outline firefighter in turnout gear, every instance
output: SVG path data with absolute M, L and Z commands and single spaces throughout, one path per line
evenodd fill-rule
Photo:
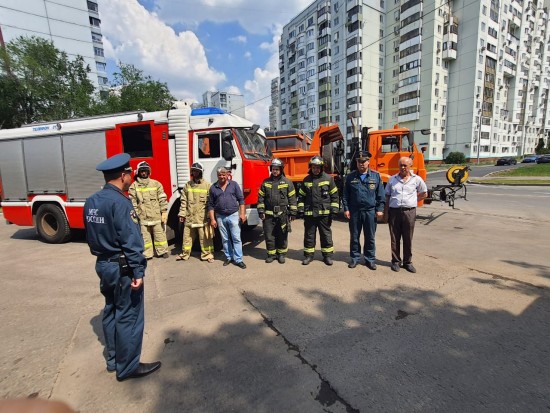
M 153 258 L 155 251 L 158 257 L 169 258 L 168 245 L 164 227 L 167 221 L 167 197 L 160 182 L 150 178 L 151 169 L 148 163 L 144 161 L 138 164 L 136 172 L 135 180 L 130 187 L 128 192 L 133 205 L 140 219 L 142 235 L 144 240 L 144 254 L 147 259 Z
M 323 260 L 326 265 L 333 265 L 332 257 L 334 250 L 331 229 L 332 218 L 337 215 L 339 208 L 339 198 L 338 191 L 333 178 L 323 171 L 323 159 L 319 156 L 314 156 L 309 163 L 310 168 L 309 173 L 304 179 L 301 187 L 298 192 L 298 214 L 304 217 L 304 258 L 302 265 L 307 265 L 313 261 L 316 242 L 316 231 L 319 230 Z
M 211 263 L 214 261 L 213 251 L 214 251 L 213 243 L 214 231 L 209 222 L 206 207 L 210 187 L 212 184 L 203 178 L 204 166 L 200 163 L 194 163 L 191 167 L 191 173 L 192 179 L 186 184 L 181 193 L 179 217 L 180 222 L 184 224 L 184 235 L 182 249 L 182 253 L 178 256 L 177 260 L 188 260 L 190 256 L 194 241 L 198 234 L 201 251 L 201 260 Z
M 267 254 L 266 263 L 271 263 L 277 258 L 278 262 L 282 264 L 285 262 L 285 256 L 288 250 L 288 234 L 291 230 L 291 222 L 297 214 L 296 193 L 293 183 L 284 175 L 284 163 L 279 159 L 273 159 L 270 165 L 271 175 L 263 181 L 258 193 L 258 201 L 257 208 L 259 216 L 263 223 L 263 227 L 266 244 Z

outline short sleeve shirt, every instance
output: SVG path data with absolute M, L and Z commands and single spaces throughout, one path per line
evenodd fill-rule
M 427 192 L 427 186 L 421 177 L 411 172 L 411 175 L 408 181 L 404 181 L 399 174 L 393 175 L 386 186 L 385 191 L 386 196 L 389 196 L 389 208 L 399 208 L 401 207 L 410 208 L 416 207 L 418 202 L 417 195 L 419 193 L 423 193 Z

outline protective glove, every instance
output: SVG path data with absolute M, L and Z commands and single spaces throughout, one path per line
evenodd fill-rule
M 167 223 L 168 213 L 166 212 L 162 212 L 161 215 L 161 221 L 164 225 L 165 224 Z
M 295 215 L 291 215 L 290 214 L 289 219 L 291 222 L 295 220 L 296 218 L 296 216 Z
M 265 218 L 265 213 L 259 213 L 259 218 L 263 221 Z
M 301 219 L 304 218 L 304 213 L 303 211 L 299 211 L 297 214 L 297 218 Z
M 338 216 L 338 212 L 332 211 L 331 213 L 331 217 L 332 219 L 336 219 Z

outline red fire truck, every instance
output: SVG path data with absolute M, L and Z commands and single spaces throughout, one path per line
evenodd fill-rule
M 169 199 L 168 238 L 173 239 L 177 233 L 180 190 L 190 178 L 190 166 L 195 162 L 201 162 L 205 168 L 204 177 L 212 182 L 217 180 L 216 169 L 223 166 L 231 169 L 233 180 L 239 183 L 244 194 L 248 227 L 260 223 L 256 209 L 258 189 L 262 182 L 269 174 L 269 161 L 272 156 L 262 131 L 250 121 L 215 108 L 192 109 L 188 102 L 175 102 L 171 109 L 155 112 L 135 112 L 28 125 L 16 129 L 0 130 L 0 173 L 3 189 L 2 209 L 5 219 L 10 223 L 22 226 L 35 226 L 42 239 L 52 244 L 70 240 L 71 230 L 83 228 L 83 206 L 86 198 L 101 188 L 104 183 L 102 175 L 94 167 L 103 160 L 115 154 L 125 152 L 131 154 L 131 166 L 135 168 L 139 162 L 146 161 L 151 165 L 153 178 L 161 182 Z

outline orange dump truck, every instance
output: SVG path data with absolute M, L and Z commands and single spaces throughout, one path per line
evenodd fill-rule
M 425 181 L 426 175 L 423 153 L 415 144 L 413 131 L 396 126 L 392 129 L 373 131 L 369 132 L 367 128 L 363 128 L 360 138 L 352 138 L 351 143 L 351 150 L 345 160 L 343 145 L 344 138 L 337 124 L 319 127 L 311 138 L 303 131 L 296 129 L 268 132 L 266 138 L 274 157 L 281 159 L 285 164 L 285 175 L 295 183 L 300 183 L 308 173 L 309 167 L 309 160 L 316 155 L 323 156 L 326 172 L 335 176 L 336 180 L 342 182 L 346 174 L 355 169 L 355 163 L 356 153 L 360 150 L 368 150 L 372 155 L 370 162 L 370 168 L 379 172 L 383 181 L 387 184 L 389 177 L 399 172 L 398 159 L 404 156 L 413 158 L 413 173 L 420 175 Z M 429 132 L 423 131 L 424 135 Z

